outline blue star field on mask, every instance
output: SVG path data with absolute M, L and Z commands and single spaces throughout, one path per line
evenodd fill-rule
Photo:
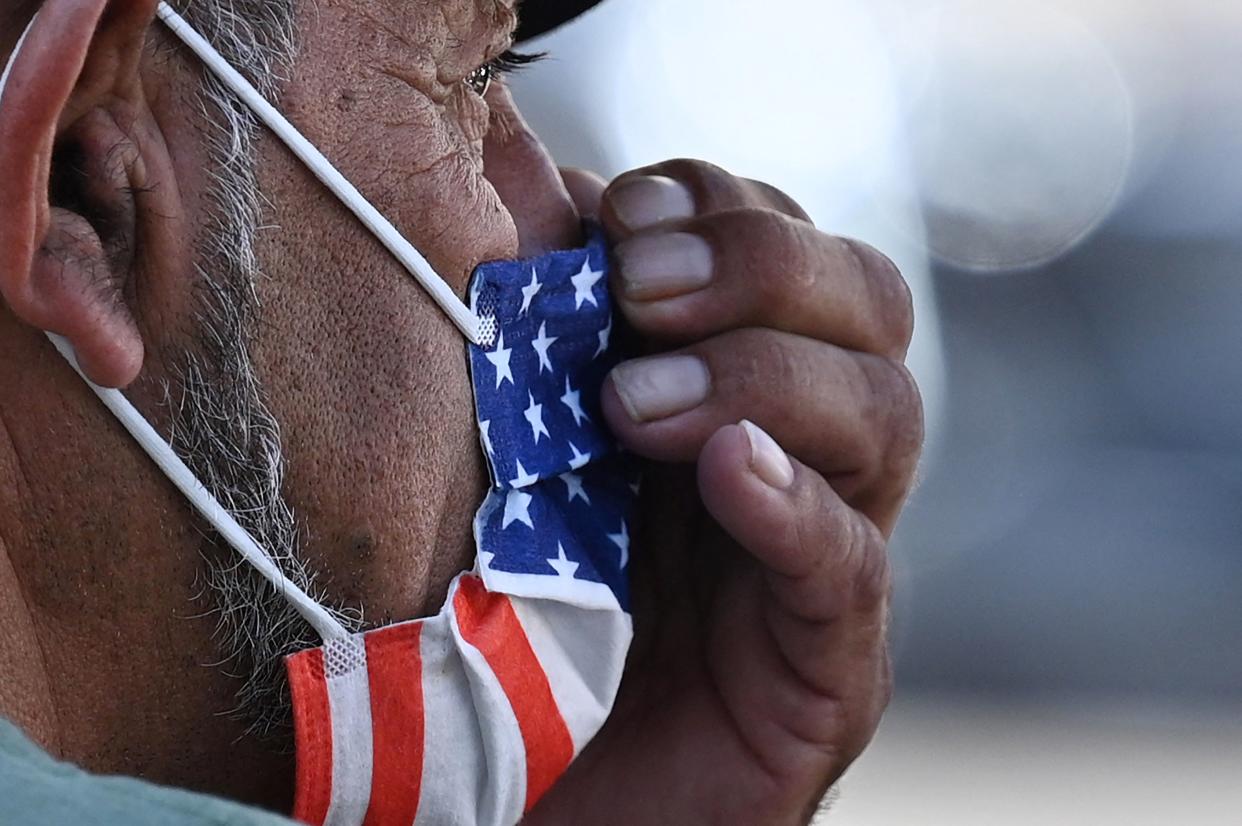
M 607 281 L 608 255 L 602 234 L 596 231 L 588 247 L 527 260 L 486 264 L 477 268 L 471 290 L 472 309 L 484 319 L 494 319 L 487 346 L 469 346 L 480 435 L 491 471 L 492 489 L 475 520 L 481 567 L 509 592 L 608 608 L 610 602 L 627 610 L 631 515 L 639 484 L 633 461 L 621 453 L 603 421 L 599 405 L 601 383 L 621 358 L 613 344 L 613 312 Z

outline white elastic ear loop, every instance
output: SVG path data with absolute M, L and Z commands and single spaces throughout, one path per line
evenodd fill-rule
M 0 100 L 2 100 L 4 91 L 7 87 L 8 80 L 12 70 L 28 36 L 33 28 L 38 18 L 38 11 L 33 16 L 17 42 L 3 71 L 0 75 Z
M 287 578 L 271 558 L 218 502 L 145 419 L 119 391 L 100 387 L 91 382 L 81 370 L 71 345 L 61 336 L 48 332 L 47 336 L 60 353 L 170 480 L 202 515 L 240 555 L 271 583 L 274 587 L 325 640 L 348 636 L 349 632 L 323 607 Z M 0 77 L 0 102 L 3 97 L 10 75 L 26 39 L 37 19 L 36 13 L 18 41 Z
M 66 360 L 177 488 L 182 492 L 192 505 L 248 563 L 252 566 L 311 624 L 324 640 L 348 636 L 349 632 L 322 606 L 287 578 L 271 558 L 250 535 L 199 481 L 159 434 L 118 390 L 102 388 L 90 381 L 80 369 L 71 345 L 61 336 L 47 332 L 48 337 Z
M 269 127 L 330 191 L 338 197 L 417 280 L 470 342 L 481 345 L 480 320 L 455 294 L 421 254 L 400 233 L 331 163 L 327 158 L 286 119 L 198 33 L 164 1 L 158 5 L 158 16 L 203 62 L 222 81 Z

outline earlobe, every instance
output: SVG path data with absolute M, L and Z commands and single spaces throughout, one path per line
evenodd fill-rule
M 143 344 L 127 298 L 134 244 L 134 193 L 142 187 L 133 177 L 142 166 L 139 151 L 111 112 L 141 105 L 137 72 L 146 32 L 154 12 L 155 0 L 47 0 L 10 60 L 7 82 L 0 92 L 0 203 L 4 203 L 5 219 L 0 224 L 0 292 L 14 314 L 27 324 L 63 335 L 71 342 L 87 375 L 98 384 L 123 387 L 136 377 L 143 362 Z

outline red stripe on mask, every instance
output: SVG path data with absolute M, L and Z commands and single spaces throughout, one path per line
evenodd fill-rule
M 525 747 L 527 772 L 525 811 L 529 811 L 567 768 L 573 756 L 572 738 L 556 704 L 545 674 L 507 597 L 488 592 L 478 577 L 464 576 L 453 601 L 461 636 L 481 652 L 498 679 L 514 711 Z
M 296 763 L 296 789 L 294 818 L 311 826 L 322 826 L 329 810 L 332 787 L 332 740 L 331 717 L 322 649 L 311 649 L 289 657 L 285 662 L 290 684 L 295 727 Z
M 365 638 L 370 688 L 373 741 L 373 761 L 372 788 L 365 826 L 388 826 L 392 824 L 412 824 L 417 813 L 423 768 L 424 732 L 425 728 L 420 643 L 422 626 L 420 622 L 403 624 L 368 633 Z

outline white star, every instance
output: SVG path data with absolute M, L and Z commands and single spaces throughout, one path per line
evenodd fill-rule
M 582 409 L 580 402 L 580 391 L 572 389 L 568 376 L 566 376 L 566 391 L 564 395 L 560 397 L 560 401 L 569 408 L 574 417 L 575 424 L 580 426 L 582 418 L 589 421 L 589 418 Z
M 558 541 L 558 554 L 557 558 L 548 560 L 549 564 L 555 569 L 560 577 L 572 579 L 574 574 L 579 567 L 579 563 L 568 560 L 566 556 L 562 545 Z
M 620 550 L 620 568 L 625 568 L 628 564 L 630 541 L 627 524 L 623 520 L 620 533 L 614 534 L 609 534 L 608 537 Z
M 532 340 L 532 345 L 537 353 L 539 360 L 539 370 L 540 374 L 544 371 L 545 367 L 549 372 L 553 372 L 553 368 L 549 358 L 548 353 L 550 346 L 558 340 L 558 337 L 548 337 L 546 333 L 546 322 L 541 322 L 538 337 Z
M 498 390 L 506 379 L 513 385 L 514 380 L 510 364 L 512 350 L 504 347 L 503 331 L 501 330 L 495 351 L 485 354 L 486 359 L 495 366 L 497 371 L 496 382 L 496 387 Z
M 537 444 L 541 435 L 550 437 L 550 434 L 543 421 L 542 405 L 536 404 L 533 398 L 533 393 L 528 393 L 530 404 L 528 408 L 524 411 L 524 415 L 531 427 L 535 443 Z
M 590 499 L 584 488 L 582 478 L 576 474 L 572 473 L 565 473 L 559 477 L 566 485 L 568 489 L 568 501 L 572 502 L 575 497 L 580 497 L 589 505 Z
M 518 521 L 533 529 L 533 522 L 529 512 L 529 507 L 534 497 L 519 490 L 510 490 L 507 495 L 502 523 L 502 530 L 507 528 L 512 522 Z
M 541 290 L 542 284 L 538 281 L 536 270 L 532 267 L 531 281 L 530 284 L 522 288 L 523 300 L 519 315 L 524 315 L 529 311 L 532 299 Z
M 599 345 L 596 352 L 592 358 L 596 358 L 606 352 L 608 348 L 613 327 L 613 321 L 610 314 L 606 327 L 601 330 L 598 335 Z
M 492 455 L 494 451 L 490 437 L 490 420 L 484 420 L 479 422 L 479 427 L 482 441 L 488 454 Z
M 569 446 L 573 454 L 569 462 L 571 469 L 577 470 L 583 467 L 589 462 L 591 457 L 589 453 L 585 454 L 581 453 L 573 443 L 569 442 Z
M 528 474 L 519 459 L 516 463 L 518 477 L 509 481 L 512 488 L 523 488 L 531 485 L 538 481 L 537 475 Z
M 570 280 L 575 288 L 576 309 L 580 309 L 584 302 L 588 302 L 592 305 L 598 307 L 598 304 L 593 292 L 593 288 L 603 276 L 603 272 L 591 270 L 589 254 L 578 275 L 572 276 Z

